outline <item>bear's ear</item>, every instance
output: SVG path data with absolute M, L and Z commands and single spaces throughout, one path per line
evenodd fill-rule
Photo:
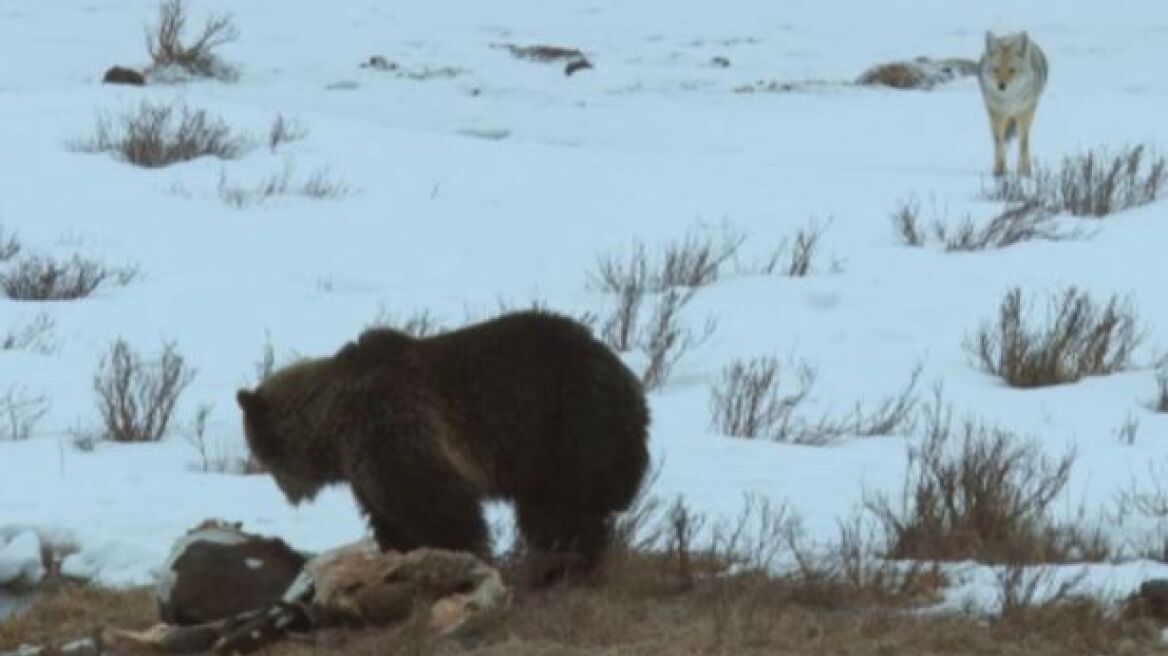
M 245 389 L 240 389 L 237 393 L 237 401 L 242 410 L 247 414 L 252 415 L 260 413 L 266 406 L 266 402 L 262 399 L 258 393 Z

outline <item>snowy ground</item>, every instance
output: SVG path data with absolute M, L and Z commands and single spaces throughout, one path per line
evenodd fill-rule
M 897 245 L 887 217 L 902 199 L 914 197 L 953 216 L 989 216 L 998 207 L 977 199 L 991 163 L 991 143 L 975 80 L 969 77 L 924 93 L 826 85 L 792 93 L 734 93 L 742 85 L 763 81 L 850 80 L 872 64 L 921 55 L 978 57 L 985 29 L 1029 29 L 1050 57 L 1052 76 L 1033 133 L 1036 160 L 1051 164 L 1086 147 L 1166 142 L 1168 81 L 1152 67 L 1168 31 L 1168 5 L 1126 0 L 1093 6 L 1059 2 L 948 4 L 887 0 L 879 3 L 797 0 L 782 3 L 659 1 L 376 3 L 197 2 L 190 5 L 196 27 L 208 10 L 231 10 L 243 34 L 221 54 L 241 69 L 240 80 L 131 88 L 98 84 L 107 65 L 145 65 L 141 28 L 155 16 L 142 2 L 47 3 L 24 0 L 0 7 L 0 28 L 10 63 L 0 75 L 0 224 L 34 252 L 140 266 L 141 279 L 82 301 L 38 304 L 0 300 L 0 334 L 46 313 L 55 323 L 53 353 L 0 351 L 0 393 L 15 384 L 53 403 L 28 441 L 0 443 L 0 576 L 29 562 L 26 531 L 78 546 L 65 569 L 111 585 L 146 583 L 177 535 L 206 517 L 223 517 L 314 550 L 357 538 L 364 527 L 346 490 L 332 490 L 309 507 L 288 508 L 269 478 L 198 473 L 196 452 L 178 429 L 162 443 L 77 450 L 70 434 L 98 422 L 90 384 L 99 358 L 118 335 L 148 353 L 170 339 L 199 372 L 178 410 L 185 424 L 199 404 L 213 404 L 207 439 L 221 453 L 244 452 L 234 391 L 251 381 L 266 338 L 281 356 L 329 353 L 384 310 L 399 317 L 424 308 L 449 325 L 537 299 L 567 312 L 606 312 L 612 300 L 584 285 L 598 254 L 622 252 L 635 238 L 654 245 L 726 222 L 748 235 L 746 256 L 761 256 L 813 219 L 827 226 L 820 272 L 805 278 L 733 275 L 699 292 L 685 312 L 692 326 L 716 316 L 717 332 L 680 362 L 668 385 L 652 395 L 654 455 L 664 463 L 655 494 L 684 497 L 699 512 L 732 517 L 747 492 L 784 502 L 802 515 L 812 536 L 830 537 L 867 491 L 899 491 L 909 436 L 846 439 L 824 448 L 732 440 L 709 429 L 708 388 L 731 359 L 761 355 L 798 356 L 819 370 L 813 413 L 875 403 L 902 385 L 919 362 L 925 385 L 941 380 L 955 408 L 1043 441 L 1054 455 L 1074 446 L 1079 459 L 1061 509 L 1100 511 L 1168 454 L 1168 418 L 1145 408 L 1156 388 L 1149 368 L 1063 387 L 1017 392 L 975 369 L 961 346 L 966 336 L 995 314 L 1004 289 L 1016 285 L 1039 295 L 1071 283 L 1101 294 L 1130 293 L 1148 332 L 1141 363 L 1168 344 L 1168 307 L 1162 293 L 1168 205 L 1156 204 L 1107 219 L 1093 239 L 959 255 Z M 308 137 L 273 154 L 262 144 L 233 162 L 207 158 L 150 171 L 67 146 L 92 134 L 96 114 L 131 109 L 143 98 L 205 108 L 260 138 L 278 111 L 304 125 Z M 239 210 L 222 203 L 216 191 L 219 178 L 251 186 L 290 163 L 296 180 L 323 169 L 354 191 L 341 199 L 282 198 Z M 515 60 L 492 43 L 580 46 L 596 67 L 567 77 L 560 66 Z M 1091 570 L 1096 587 L 1124 593 L 1159 567 L 1140 562 Z M 357 65 L 377 53 L 409 70 L 456 68 L 455 76 L 412 80 Z M 986 571 L 974 569 L 954 594 L 984 595 Z M 1134 445 L 1121 444 L 1115 431 L 1130 415 L 1140 422 Z M 1116 526 L 1117 541 L 1155 527 Z

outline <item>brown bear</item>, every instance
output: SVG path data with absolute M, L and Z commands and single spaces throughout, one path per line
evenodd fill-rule
M 613 513 L 627 509 L 641 487 L 648 464 L 648 410 L 641 382 L 607 346 L 576 321 L 542 310 L 512 313 L 435 336 L 415 337 L 391 328 L 370 329 L 329 357 L 303 360 L 275 372 L 253 391 L 242 389 L 237 394 L 249 446 L 293 505 L 311 498 L 325 485 L 348 482 L 382 549 L 407 551 L 421 547 L 469 551 L 485 558 L 489 553 L 488 532 L 480 502 L 487 499 L 513 500 L 523 544 L 534 555 L 583 573 L 594 569 L 607 547 Z

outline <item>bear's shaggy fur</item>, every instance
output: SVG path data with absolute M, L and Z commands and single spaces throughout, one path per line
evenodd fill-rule
M 647 436 L 649 413 L 640 382 L 610 349 L 577 322 L 543 311 L 516 312 L 433 337 L 418 338 L 387 328 L 370 329 L 329 357 L 306 360 L 279 370 L 253 390 L 238 391 L 249 448 L 270 471 L 291 504 L 312 498 L 324 485 L 348 481 L 382 549 L 444 548 L 489 555 L 488 532 L 481 510 L 481 499 L 513 500 L 524 545 L 536 555 L 567 558 L 586 571 L 597 565 L 608 541 L 612 514 L 629 507 L 642 482 L 648 465 Z

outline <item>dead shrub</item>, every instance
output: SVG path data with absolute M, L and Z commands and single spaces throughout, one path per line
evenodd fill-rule
M 793 412 L 809 395 L 815 380 L 814 370 L 805 363 L 798 367 L 795 376 L 796 381 L 794 390 L 785 394 L 781 390 L 783 376 L 779 361 L 772 356 L 745 361 L 737 360 L 724 367 L 719 384 L 712 388 L 710 397 L 711 427 L 726 435 L 748 438 L 766 438 L 788 434 Z
M 206 423 L 212 409 L 210 405 L 204 404 L 198 407 L 189 427 L 183 432 L 185 440 L 197 451 L 198 459 L 196 470 L 202 473 L 212 473 L 242 475 L 265 473 L 265 469 L 246 448 L 233 448 L 222 441 L 214 442 L 206 435 Z
M 785 238 L 764 262 L 748 267 L 738 266 L 739 273 L 763 275 L 781 275 L 789 277 L 804 277 L 816 271 L 816 266 L 822 240 L 827 228 L 813 221 L 796 232 L 793 237 Z
M 882 558 L 880 537 L 859 518 L 840 522 L 836 538 L 823 545 L 810 546 L 803 531 L 797 527 L 786 532 L 784 539 L 795 563 L 795 569 L 783 578 L 790 583 L 793 600 L 804 605 L 831 610 L 852 607 L 858 604 L 900 607 L 929 604 L 939 601 L 947 580 L 936 560 L 929 564 L 918 562 L 898 563 Z
M 1057 171 L 1038 169 L 1031 181 L 1007 177 L 996 180 L 993 186 L 982 191 L 988 199 L 1039 204 L 1053 212 L 1067 212 L 1074 215 L 1098 218 L 1153 202 L 1164 195 L 1168 176 L 1165 159 L 1147 145 L 1124 146 L 1114 156 L 1104 149 L 1091 150 L 1072 157 L 1066 157 Z
M 0 223 L 0 262 L 5 262 L 11 259 L 20 253 L 22 249 L 22 244 L 17 234 L 11 233 L 6 234 L 3 225 Z
M 164 0 L 159 7 L 159 19 L 157 25 L 147 29 L 146 36 L 147 48 L 152 61 L 152 72 L 164 72 L 177 70 L 190 76 L 215 78 L 222 80 L 234 80 L 237 75 L 235 70 L 221 61 L 214 51 L 218 47 L 237 40 L 240 32 L 229 15 L 212 15 L 208 17 L 199 35 L 193 42 L 184 43 L 183 34 L 187 21 L 186 9 L 183 0 Z
M 692 293 L 683 294 L 675 290 L 670 290 L 661 295 L 650 321 L 641 332 L 639 340 L 639 348 L 646 355 L 648 362 L 641 378 L 645 388 L 650 391 L 660 388 L 668 379 L 674 367 L 684 354 L 698 346 L 711 336 L 716 326 L 715 322 L 708 320 L 702 333 L 696 333 L 681 323 L 680 311 L 692 298 Z
M 269 130 L 268 143 L 270 151 L 274 153 L 282 145 L 304 139 L 308 133 L 298 122 L 286 119 L 282 113 L 277 113 Z
M 900 243 L 907 246 L 918 247 L 925 245 L 927 238 L 926 230 L 921 223 L 919 203 L 914 200 L 908 200 L 902 202 L 890 217 L 893 224 L 895 233 Z
M 1164 363 L 1159 366 L 1156 374 L 1156 381 L 1158 390 L 1158 394 L 1152 405 L 1154 411 L 1160 413 L 1168 413 L 1168 363 Z
M 878 519 L 886 535 L 889 558 L 923 560 L 973 560 L 992 563 L 1044 563 L 1077 560 L 1104 560 L 1111 555 L 1103 533 L 1074 525 L 1058 526 L 1047 513 L 1067 483 L 1076 457 L 1072 451 L 1050 461 L 1034 442 L 1021 440 L 1015 434 L 967 419 L 955 425 L 949 408 L 943 405 L 939 389 L 932 404 L 925 410 L 925 424 L 919 445 L 908 449 L 908 471 L 900 501 L 895 503 L 883 495 L 869 496 L 864 505 Z
M 109 284 L 124 286 L 133 281 L 139 274 L 137 267 L 110 268 L 99 262 L 74 255 L 70 260 L 59 260 L 38 256 L 28 256 L 19 261 L 9 270 L 0 274 L 0 288 L 7 297 L 15 300 L 38 301 L 73 300 L 88 297 L 101 287 Z
M 1003 620 L 1015 622 L 1024 621 L 1026 616 L 1038 613 L 1043 609 L 1050 609 L 1070 602 L 1085 578 L 1087 572 L 1081 571 L 1076 575 L 1060 581 L 1055 581 L 1054 570 L 1049 566 L 1037 566 L 1024 562 L 1013 562 L 1000 567 L 995 574 L 997 581 L 1000 616 Z
M 1088 375 L 1106 375 L 1130 368 L 1132 353 L 1142 340 L 1131 304 L 1113 295 L 1101 309 L 1086 292 L 1071 287 L 1050 298 L 1046 327 L 1035 328 L 1027 325 L 1020 288 L 1009 291 L 1001 304 L 997 326 L 984 325 L 966 347 L 986 372 L 1000 377 L 1010 386 L 1027 388 L 1075 382 Z
M 36 425 L 50 409 L 51 404 L 45 396 L 32 394 L 22 387 L 11 386 L 0 397 L 0 441 L 23 441 L 30 437 Z
M 617 292 L 615 306 L 601 325 L 600 334 L 602 339 L 617 351 L 624 352 L 632 350 L 635 346 L 640 312 L 646 293 L 645 288 L 634 281 L 630 281 Z
M 970 252 L 1004 248 L 1028 241 L 1061 241 L 1084 238 L 1084 234 L 1079 230 L 1061 228 L 1056 221 L 1057 211 L 1030 198 L 1008 205 L 999 213 L 979 225 L 968 216 L 954 226 L 939 217 L 926 226 L 921 218 L 919 204 L 912 200 L 903 202 L 891 216 L 895 235 L 901 244 L 913 247 L 923 246 L 932 241 L 939 242 L 946 252 Z
M 193 379 L 196 372 L 187 365 L 172 343 L 165 344 L 159 357 L 150 361 L 144 360 L 119 337 L 101 360 L 93 384 L 104 429 L 104 438 L 117 442 L 147 442 L 160 440 L 166 432 L 180 395 Z
M 26 325 L 11 329 L 0 336 L 0 351 L 10 350 L 15 351 L 28 351 L 44 355 L 51 354 L 57 349 L 58 345 L 52 334 L 55 328 L 55 322 L 48 314 L 40 313 L 30 322 Z
M 143 100 L 136 113 L 126 112 L 116 122 L 108 116 L 98 117 L 94 137 L 74 143 L 73 147 L 80 151 L 94 153 L 111 153 L 129 163 L 148 168 L 155 168 L 208 156 L 224 159 L 233 159 L 241 155 L 248 145 L 248 138 L 234 134 L 221 119 L 213 118 L 203 109 L 196 110 L 184 105 L 180 108 L 172 104 L 155 104 Z
M 935 225 L 935 234 L 946 250 L 952 252 L 966 252 L 1005 248 L 1022 242 L 1039 240 L 1046 241 L 1063 241 L 1083 237 L 1080 231 L 1060 229 L 1055 222 L 1055 213 L 1048 208 L 1031 200 L 1008 206 L 1001 212 L 978 227 L 968 217 L 955 228 L 950 228 L 939 222 Z
M 293 183 L 293 166 L 287 162 L 280 172 L 269 177 L 250 187 L 227 181 L 226 172 L 221 172 L 217 187 L 220 199 L 229 206 L 239 209 L 261 204 L 273 198 L 285 196 L 298 196 L 316 200 L 341 198 L 349 193 L 349 187 L 342 182 L 329 178 L 327 170 L 321 170 L 299 183 Z
M 671 242 L 661 249 L 657 258 L 650 259 L 647 248 L 643 243 L 635 242 L 629 255 L 623 259 L 617 256 L 604 256 L 598 259 L 596 271 L 589 276 L 590 284 L 601 291 L 619 294 L 630 288 L 649 293 L 660 293 L 676 287 L 694 288 L 712 284 L 718 280 L 725 264 L 732 259 L 745 240 L 745 236 L 725 226 L 719 241 L 708 235 L 687 234 L 682 240 Z
M 867 413 L 859 403 L 850 415 L 841 417 L 825 413 L 815 420 L 810 420 L 798 412 L 809 398 L 816 381 L 816 372 L 805 362 L 796 364 L 794 388 L 789 391 L 782 390 L 782 368 L 776 358 L 766 357 L 745 361 L 737 360 L 726 366 L 718 383 L 712 387 L 710 397 L 711 427 L 726 435 L 745 438 L 757 438 L 801 444 L 823 445 L 847 435 L 866 436 L 886 435 L 911 430 L 918 401 L 916 391 L 921 369 L 915 368 L 908 382 L 901 391 L 882 400 L 874 411 Z

